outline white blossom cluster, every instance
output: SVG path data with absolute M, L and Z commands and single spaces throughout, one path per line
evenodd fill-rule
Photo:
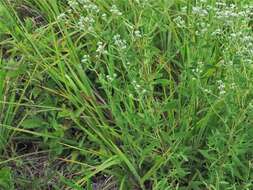
M 67 17 L 66 13 L 62 13 L 57 16 L 57 20 L 63 20 Z
M 198 22 L 200 23 L 196 23 L 198 30 L 196 30 L 195 34 L 198 36 L 203 35 L 208 32 L 208 30 L 210 26 L 210 24 L 205 22 Z
M 195 16 L 196 15 L 200 17 L 205 17 L 209 15 L 207 14 L 209 14 L 207 9 L 197 6 L 192 8 L 192 12 Z
M 106 44 L 102 43 L 104 42 L 99 42 L 98 41 L 97 46 L 96 52 L 100 55 L 107 54 L 108 53 L 106 49 L 105 48 Z
M 252 7 L 246 7 L 242 10 L 239 8 L 234 4 L 226 5 L 222 4 L 222 6 L 217 7 L 213 9 L 215 14 L 215 18 L 223 22 L 224 24 L 229 25 L 233 24 L 236 20 L 238 20 L 245 23 L 249 21 L 251 16 L 253 15 L 252 12 Z
M 86 28 L 88 31 L 92 31 L 93 30 L 93 26 L 95 22 L 94 18 L 91 16 L 87 16 L 85 17 L 81 16 L 78 22 L 78 26 L 82 29 Z
M 78 6 L 79 5 L 77 1 L 75 0 L 69 0 L 68 2 L 69 6 L 73 9 L 76 9 Z
M 236 5 L 232 3 L 226 3 L 223 1 L 217 1 L 213 6 L 209 4 L 207 4 L 207 1 L 203 0 L 199 0 L 196 5 L 192 7 L 192 14 L 196 16 L 196 20 L 195 24 L 197 25 L 197 29 L 195 33 L 196 35 L 201 36 L 209 32 L 211 32 L 212 37 L 213 36 L 219 36 L 224 33 L 223 32 L 222 27 L 231 27 L 231 28 L 239 22 L 242 24 L 247 25 L 252 18 L 253 14 L 253 6 L 248 5 L 243 7 L 239 7 Z M 184 26 L 184 22 L 180 16 L 176 18 L 175 17 L 174 22 L 180 27 Z M 209 27 L 213 24 L 209 22 L 209 18 L 210 16 L 215 17 L 213 18 L 217 21 L 215 26 L 212 26 L 212 30 L 213 31 L 209 31 Z M 186 13 L 187 7 L 182 7 L 181 10 L 184 13 Z
M 106 80 L 107 78 L 108 82 L 112 82 L 113 81 L 117 78 L 117 74 L 115 73 L 112 75 L 106 75 Z
M 90 57 L 90 56 L 85 54 L 85 56 L 84 54 L 81 60 L 82 63 L 87 63 L 89 61 Z
M 132 85 L 137 93 L 140 94 L 144 94 L 148 91 L 144 88 L 139 84 L 139 82 L 138 84 L 136 80 L 133 80 L 132 83 Z
M 226 93 L 225 88 L 225 84 L 222 80 L 218 80 L 217 83 L 218 83 L 218 87 L 219 93 L 220 95 L 224 95 Z
M 203 71 L 203 66 L 204 66 L 203 62 L 199 61 L 199 63 L 198 61 L 196 67 L 192 69 L 192 72 L 197 76 L 201 75 Z
M 100 11 L 99 7 L 94 3 L 92 1 L 88 0 L 78 0 L 81 6 L 86 10 L 92 13 L 99 13 Z
M 184 19 L 180 16 L 177 16 L 177 17 L 173 19 L 174 23 L 180 28 L 184 28 L 185 27 L 185 23 Z
M 215 30 L 210 34 L 213 36 L 219 36 L 223 34 L 223 31 L 219 28 Z
M 134 33 L 134 37 L 137 38 L 141 38 L 142 36 L 141 31 L 137 30 L 135 30 Z
M 122 13 L 118 8 L 116 5 L 112 5 L 110 9 L 110 11 L 113 15 L 120 16 L 122 15 Z
M 127 44 L 125 40 L 121 39 L 121 36 L 118 34 L 116 34 L 113 38 L 113 39 L 115 46 L 116 46 L 121 50 L 123 50 L 127 48 Z

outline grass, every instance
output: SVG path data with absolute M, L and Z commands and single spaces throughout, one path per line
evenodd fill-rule
M 0 5 L 0 144 L 0 189 L 56 189 L 90 190 L 105 189 L 125 190 L 132 189 L 153 190 L 188 189 L 198 190 L 253 189 L 253 127 L 253 91 L 253 50 L 253 6 L 250 0 L 199 0 L 195 1 L 177 0 L 117 0 L 97 1 L 81 0 L 23 0 L 19 1 L 3 0 Z

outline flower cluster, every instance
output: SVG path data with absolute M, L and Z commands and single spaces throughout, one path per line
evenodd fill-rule
M 211 94 L 213 92 L 209 89 L 204 89 L 204 92 L 208 94 Z
M 217 81 L 218 85 L 219 93 L 220 95 L 224 95 L 226 93 L 225 89 L 225 85 L 223 81 L 221 80 L 219 80 Z
M 112 8 L 111 6 L 110 11 L 113 15 L 120 16 L 122 15 L 122 12 L 118 9 L 116 5 L 112 5 Z
M 76 9 L 78 6 L 78 2 L 75 0 L 69 0 L 68 2 L 69 6 L 73 9 Z
M 121 50 L 123 50 L 127 48 L 127 44 L 125 40 L 121 39 L 121 36 L 118 34 L 116 34 L 113 38 L 114 44 Z
M 218 28 L 219 29 L 217 29 L 210 34 L 213 36 L 218 36 L 222 34 L 224 32 L 222 30 Z
M 138 94 L 144 94 L 148 91 L 144 88 L 139 84 L 138 84 L 136 80 L 135 79 L 134 81 L 133 79 L 132 84 L 135 90 Z
M 101 15 L 102 19 L 102 20 L 107 21 L 107 15 L 108 14 L 104 13 Z
M 231 83 L 230 87 L 233 91 L 236 87 L 236 85 L 233 81 L 233 83 Z
M 207 12 L 209 11 L 204 8 L 197 6 L 192 8 L 192 13 L 197 16 L 201 17 L 205 17 L 208 16 L 209 13 Z
M 66 18 L 67 17 L 66 13 L 62 13 L 57 16 L 57 20 L 62 20 Z
M 104 54 L 107 54 L 108 53 L 106 49 L 105 48 L 105 44 L 102 42 L 98 42 L 97 45 L 97 50 L 96 51 L 99 55 L 98 54 L 97 57 L 100 55 Z
M 78 23 L 78 26 L 83 29 L 85 28 L 90 31 L 94 30 L 93 29 L 93 25 L 95 22 L 94 18 L 91 16 L 87 16 L 85 17 L 81 16 Z
M 180 16 L 177 16 L 177 17 L 173 19 L 174 23 L 180 28 L 181 28 L 185 27 L 185 23 L 184 19 Z
M 88 12 L 96 13 L 100 12 L 100 10 L 98 6 L 94 3 L 89 0 L 79 0 L 79 2 L 85 10 L 90 11 Z
M 134 37 L 137 38 L 141 38 L 142 36 L 141 32 L 139 30 L 135 30 L 134 33 Z
M 88 55 L 83 55 L 82 59 L 81 60 L 82 63 L 87 63 L 89 60 L 90 56 Z
M 112 76 L 110 75 L 106 75 L 106 79 L 110 82 L 114 81 L 117 77 L 117 74 L 115 72 Z
M 194 74 L 198 76 L 199 75 L 203 72 L 203 66 L 204 66 L 203 62 L 199 61 L 197 64 L 196 68 L 193 68 L 192 71 Z
M 201 36 L 199 35 L 204 35 L 208 30 L 210 26 L 210 24 L 205 22 L 201 22 L 196 24 L 198 29 L 199 30 L 196 30 L 195 34 Z
M 226 46 L 229 47 L 229 50 L 232 51 L 230 57 L 231 59 L 236 58 L 238 63 L 239 60 L 247 64 L 252 64 L 253 62 L 252 58 L 253 52 L 253 39 L 252 32 L 247 28 L 243 29 L 242 26 L 239 31 L 234 31 L 228 35 L 227 36 L 227 42 Z M 228 48 L 224 48 L 223 52 L 225 53 L 228 52 Z

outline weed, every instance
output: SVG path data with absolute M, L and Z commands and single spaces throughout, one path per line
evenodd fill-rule
M 0 66 L 0 149 L 3 153 L 1 157 L 0 184 L 6 189 L 17 188 L 50 189 L 152 189 L 156 190 L 183 189 L 252 189 L 253 179 L 252 161 L 253 135 L 252 127 L 253 121 L 252 82 L 253 74 L 252 65 L 253 59 L 252 2 L 244 0 L 207 0 L 185 1 L 143 0 L 111 1 L 74 0 L 59 1 L 55 0 L 24 0 L 17 2 L 3 0 L 0 9 L 3 10 L 0 16 L 0 44 L 2 60 Z M 38 156 L 40 161 L 50 166 L 44 167 L 33 162 L 26 163 L 30 155 Z M 35 175 L 37 168 L 41 168 L 43 175 Z M 55 175 L 53 182 L 47 177 Z M 57 161 L 63 164 L 57 168 Z M 25 180 L 30 177 L 33 182 Z M 40 157 L 40 152 L 46 155 Z M 31 176 L 27 174 L 30 168 Z

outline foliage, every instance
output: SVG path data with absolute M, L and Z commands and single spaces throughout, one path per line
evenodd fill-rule
M 90 0 L 23 0 L 15 2 L 7 0 L 3 0 L 0 10 L 4 10 L 0 17 L 0 44 L 2 59 L 0 66 L 0 149 L 3 153 L 0 162 L 0 166 L 8 166 L 14 169 L 19 160 L 31 155 L 35 148 L 38 153 L 45 150 L 48 154 L 48 164 L 60 160 L 64 163 L 63 169 L 49 164 L 56 179 L 50 182 L 50 188 L 57 189 L 106 189 L 152 189 L 157 190 L 182 189 L 253 189 L 253 177 L 252 163 L 253 150 L 253 103 L 252 99 L 253 57 L 253 13 L 253 7 L 250 1 L 236 0 L 199 0 L 195 1 L 173 0 L 120 0 L 116 1 Z M 20 174 L 16 173 L 15 186 L 21 186 Z M 35 189 L 44 189 L 39 184 Z M 20 150 L 20 143 L 26 147 Z

